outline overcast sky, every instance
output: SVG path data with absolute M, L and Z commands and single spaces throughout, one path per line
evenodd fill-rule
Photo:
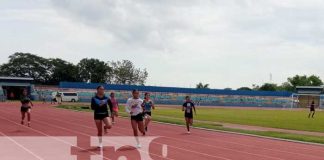
M 138 67 L 147 69 L 149 73 L 147 85 L 194 87 L 197 82 L 209 83 L 212 88 L 234 88 L 269 82 L 271 72 L 275 83 L 283 83 L 287 77 L 297 74 L 315 74 L 324 78 L 323 62 L 324 58 L 324 0 L 318 0 L 51 0 L 0 0 L 0 63 L 6 62 L 9 55 L 18 52 L 27 52 L 50 58 L 58 57 L 76 63 L 83 58 L 96 58 L 106 61 L 129 59 Z

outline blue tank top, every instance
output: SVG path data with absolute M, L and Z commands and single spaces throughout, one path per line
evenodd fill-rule
M 151 112 L 152 106 L 153 106 L 153 102 L 151 100 L 147 101 L 144 100 L 143 103 L 144 108 L 146 112 Z

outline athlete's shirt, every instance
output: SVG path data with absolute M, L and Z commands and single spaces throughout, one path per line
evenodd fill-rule
M 117 102 L 116 98 L 110 98 L 111 108 L 112 111 L 114 111 L 118 112 L 119 108 L 118 107 L 118 100 Z
M 185 109 L 185 113 L 190 114 L 194 113 L 193 112 L 194 103 L 190 101 L 186 101 L 183 105 L 184 109 Z
M 126 106 L 125 108 L 127 113 L 133 112 L 132 113 L 132 114 L 130 115 L 135 116 L 143 112 L 143 110 L 141 106 L 143 102 L 143 100 L 139 98 L 138 99 L 130 98 L 127 100 Z
M 152 100 L 147 100 L 149 101 L 145 100 L 144 100 L 142 104 L 142 108 L 143 107 L 145 112 L 151 112 L 152 108 L 154 104 Z
M 22 105 L 25 106 L 23 105 L 28 105 L 31 101 L 31 99 L 27 96 L 23 96 L 20 101 L 21 101 Z
M 312 103 L 310 107 L 311 109 L 315 109 L 315 103 Z
M 94 110 L 95 115 L 96 114 L 105 114 L 109 113 L 108 110 L 108 99 L 109 101 L 108 97 L 104 96 L 100 98 L 101 97 L 96 96 L 92 98 L 91 103 L 91 109 Z

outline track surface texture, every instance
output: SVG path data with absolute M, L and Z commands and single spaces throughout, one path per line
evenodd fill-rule
M 159 159 L 182 160 L 190 159 L 195 160 L 324 160 L 324 146 L 307 144 L 255 137 L 250 136 L 197 129 L 192 129 L 191 134 L 187 134 L 184 127 L 157 123 L 151 123 L 146 137 L 156 137 L 150 144 L 148 151 L 141 149 L 137 149 L 131 145 L 132 141 L 127 145 L 118 144 L 117 139 L 125 139 L 132 136 L 132 131 L 129 119 L 118 118 L 112 129 L 103 137 L 110 147 L 104 147 L 102 151 L 91 144 L 91 137 L 96 137 L 96 130 L 92 113 L 84 112 L 77 112 L 53 107 L 37 103 L 32 110 L 32 125 L 30 128 L 20 124 L 20 112 L 19 103 L 0 103 L 0 137 L 9 139 L 12 144 L 0 144 L 2 150 L 9 147 L 17 147 L 25 150 L 15 152 L 15 156 L 8 156 L 8 159 L 21 159 L 20 154 L 24 154 L 24 159 L 53 159 L 53 157 L 43 157 L 39 153 L 28 150 L 28 146 L 14 139 L 20 137 L 24 137 L 26 142 L 28 138 L 39 137 L 43 137 L 51 139 L 60 143 L 69 144 L 63 137 L 75 137 L 76 143 L 74 147 L 72 146 L 69 152 L 73 155 L 71 159 L 83 160 L 96 159 L 131 159 Z M 150 158 L 144 158 L 140 156 L 143 153 L 148 154 Z M 42 149 L 51 148 L 49 145 L 43 145 Z M 97 156 L 101 154 L 101 158 L 92 158 L 92 156 Z

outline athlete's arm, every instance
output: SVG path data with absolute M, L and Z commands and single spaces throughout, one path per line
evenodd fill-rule
M 30 101 L 31 107 L 33 107 L 34 106 L 31 100 Z
M 152 109 L 156 110 L 155 109 L 155 106 L 153 101 L 151 101 L 152 103 Z
M 108 105 L 111 112 L 113 111 L 113 105 L 111 101 L 111 99 L 108 100 Z
M 94 98 L 92 98 L 91 103 L 91 109 L 94 110 L 98 107 L 97 106 Z
M 125 111 L 130 114 L 132 114 L 131 110 L 130 112 L 131 103 L 130 105 L 130 100 L 127 100 L 126 106 L 125 107 Z

